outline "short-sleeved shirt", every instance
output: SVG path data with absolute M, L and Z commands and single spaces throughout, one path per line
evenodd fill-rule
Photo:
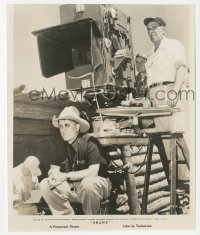
M 103 158 L 100 150 L 100 146 L 98 146 L 98 144 L 97 140 L 90 136 L 86 135 L 81 136 L 80 134 L 72 144 L 67 144 L 67 155 L 65 160 L 60 164 L 61 166 L 61 171 L 67 172 L 72 171 L 78 171 L 86 169 L 91 165 L 98 164 L 100 164 L 99 172 L 98 175 L 103 177 L 107 177 L 107 163 L 105 159 Z
M 181 42 L 177 40 L 173 39 L 163 38 L 163 39 L 158 49 L 154 52 L 154 48 L 148 57 L 147 61 L 145 65 L 146 66 L 147 78 L 147 85 L 149 86 L 154 83 L 164 82 L 167 81 L 174 82 L 175 80 L 176 73 L 176 69 L 175 65 L 178 63 L 182 63 L 185 64 L 185 50 Z

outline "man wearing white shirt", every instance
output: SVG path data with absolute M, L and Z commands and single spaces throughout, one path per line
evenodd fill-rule
M 155 107 L 162 107 L 167 106 L 180 108 L 182 112 L 178 112 L 173 115 L 169 117 L 157 117 L 154 119 L 156 127 L 156 131 L 159 132 L 171 131 L 172 132 L 185 132 L 185 120 L 184 109 L 179 93 L 185 78 L 186 71 L 186 67 L 185 50 L 181 42 L 177 40 L 167 38 L 165 35 L 166 24 L 164 20 L 158 17 L 150 17 L 144 19 L 144 23 L 147 28 L 148 35 L 154 46 L 153 50 L 151 52 L 148 57 L 146 64 L 147 80 L 147 84 L 149 88 L 149 94 L 152 106 Z M 176 140 L 183 152 L 187 161 L 189 167 L 189 154 L 186 143 L 183 137 Z

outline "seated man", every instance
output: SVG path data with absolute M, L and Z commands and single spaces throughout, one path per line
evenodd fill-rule
M 32 215 L 37 214 L 37 208 L 36 206 L 31 204 L 29 205 L 25 204 L 25 201 L 29 199 L 31 195 L 30 194 L 32 190 L 39 189 L 38 179 L 37 176 L 41 175 L 41 170 L 40 172 L 39 166 L 40 162 L 37 157 L 33 156 L 30 156 L 25 159 L 25 161 L 13 169 L 13 207 L 15 211 L 17 214 Z
M 61 135 L 64 141 L 66 141 L 67 155 L 65 161 L 61 162 L 56 165 L 51 165 L 49 172 L 49 177 L 43 180 L 40 184 L 43 196 L 50 209 L 52 214 L 75 214 L 70 203 L 79 202 L 82 204 L 82 208 L 85 214 L 99 214 L 100 210 L 100 202 L 110 196 L 111 186 L 109 181 L 106 177 L 106 160 L 101 155 L 97 143 L 95 143 L 94 138 L 81 134 L 89 131 L 89 123 L 80 117 L 80 113 L 75 106 L 65 107 L 58 117 L 59 118 L 53 117 L 53 125 L 60 130 Z

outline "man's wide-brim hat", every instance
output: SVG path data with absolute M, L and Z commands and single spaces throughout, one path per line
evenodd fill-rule
M 73 106 L 68 106 L 70 107 L 65 107 L 60 114 L 58 118 L 54 115 L 52 121 L 53 126 L 57 128 L 59 128 L 59 120 L 71 120 L 76 122 L 80 124 L 80 132 L 83 133 L 88 131 L 90 127 L 89 123 L 87 121 L 80 117 L 80 113 L 77 108 Z
M 152 21 L 156 22 L 162 26 L 166 26 L 166 25 L 165 21 L 161 18 L 159 17 L 148 17 L 144 19 L 144 23 L 146 27 L 150 21 L 151 23 Z

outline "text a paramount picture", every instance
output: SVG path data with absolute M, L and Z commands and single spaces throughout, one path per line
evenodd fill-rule
M 15 4 L 8 9 L 13 17 L 13 25 L 8 28 L 13 35 L 13 73 L 11 89 L 14 97 L 10 102 L 13 107 L 13 129 L 9 131 L 14 141 L 10 142 L 8 170 L 9 174 L 9 231 L 105 230 L 156 229 L 191 229 L 195 227 L 195 103 L 195 57 L 193 41 L 194 35 L 194 5 L 130 5 L 90 4 L 38 5 Z M 181 14 L 177 15 L 177 9 Z

